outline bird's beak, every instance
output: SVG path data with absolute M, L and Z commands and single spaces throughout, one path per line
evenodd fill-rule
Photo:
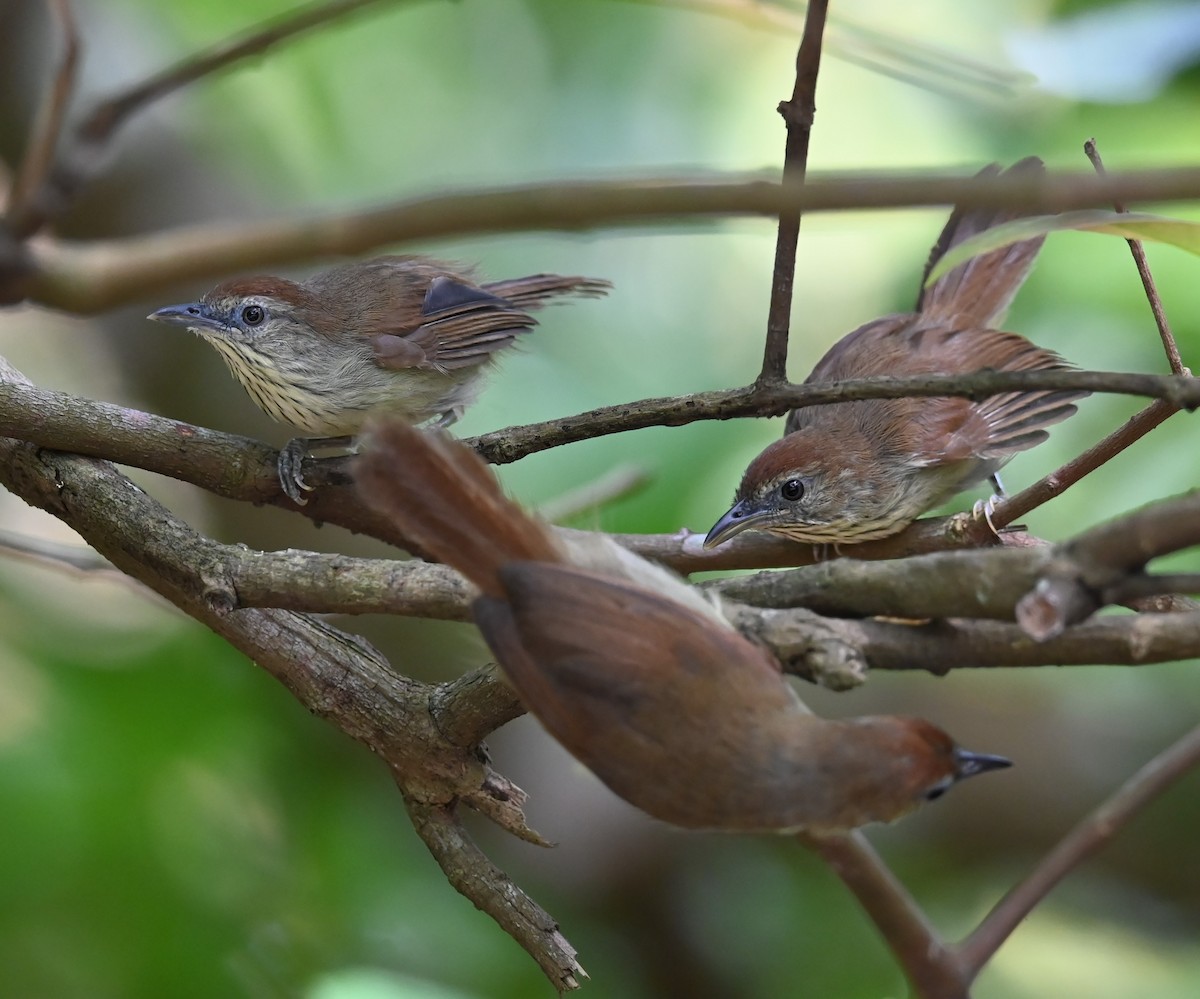
M 197 329 L 209 329 L 219 332 L 227 332 L 226 325 L 214 318 L 207 307 L 202 303 L 189 303 L 164 307 L 146 317 L 151 320 Z
M 744 530 L 758 526 L 770 520 L 772 516 L 772 511 L 761 506 L 751 499 L 745 499 L 738 502 L 715 523 L 706 536 L 702 546 L 706 549 L 710 549 L 730 539 Z
M 976 753 L 959 748 L 955 750 L 955 759 L 957 766 L 956 779 L 962 779 L 992 770 L 1012 767 L 1012 761 L 1004 757 L 996 755 Z

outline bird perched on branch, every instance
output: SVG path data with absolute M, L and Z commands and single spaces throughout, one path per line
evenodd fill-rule
M 798 408 L 788 414 L 784 437 L 768 446 L 747 467 L 732 506 L 709 531 L 704 546 L 713 547 L 752 527 L 804 542 L 841 545 L 888 537 L 962 490 L 993 476 L 1016 454 L 1047 439 L 1047 428 L 1075 413 L 1073 402 L 1089 393 L 1057 390 L 1004 393 L 979 400 L 958 397 L 872 399 Z M 1045 237 L 1035 237 L 972 258 L 922 290 L 913 313 L 886 316 L 856 329 L 837 342 L 816 365 L 805 384 L 884 376 L 968 373 L 983 369 L 1006 371 L 1064 370 L 1073 367 L 1055 352 L 1040 348 L 1019 335 L 995 329 L 1030 270 Z M 925 276 L 949 249 L 968 238 L 1018 216 L 1004 211 L 955 209 L 931 253 Z M 1036 178 L 1045 171 L 1040 159 L 1029 158 L 1014 165 L 1007 174 Z M 1000 168 L 993 163 L 978 176 L 995 176 Z
M 619 796 L 658 819 L 690 829 L 834 832 L 900 817 L 969 776 L 1009 765 L 1002 757 L 968 752 L 926 720 L 889 716 L 826 721 L 811 714 L 795 695 L 775 658 L 734 630 L 715 605 L 666 569 L 646 561 L 599 534 L 568 541 L 505 497 L 492 473 L 473 451 L 446 436 L 390 420 L 369 428 L 354 473 L 362 496 L 423 551 L 460 571 L 481 591 L 472 608 L 475 621 L 525 705 L 557 740 Z
M 544 274 L 481 284 L 449 265 L 417 256 L 386 256 L 336 266 L 299 283 L 272 276 L 243 277 L 223 282 L 194 303 L 159 308 L 149 319 L 189 327 L 218 351 L 255 403 L 270 416 L 313 437 L 292 439 L 279 455 L 281 487 L 295 502 L 303 504 L 301 464 L 312 447 L 347 446 L 372 411 L 387 411 L 415 423 L 436 418 L 443 427 L 455 422 L 480 391 L 484 374 L 500 352 L 537 323 L 528 313 L 560 295 L 603 296 L 611 286 L 604 280 Z

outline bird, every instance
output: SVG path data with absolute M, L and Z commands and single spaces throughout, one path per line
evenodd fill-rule
M 607 293 L 611 283 L 600 279 L 542 274 L 481 284 L 456 265 L 414 255 L 389 255 L 335 266 L 300 282 L 269 275 L 243 276 L 220 283 L 196 302 L 159 308 L 148 319 L 190 328 L 215 348 L 254 402 L 268 415 L 309 435 L 292 439 L 279 454 L 279 479 L 284 492 L 299 505 L 307 488 L 301 466 L 312 447 L 348 446 L 370 413 L 385 410 L 417 423 L 436 419 L 442 427 L 455 423 L 480 392 L 484 375 L 500 352 L 537 324 L 529 312 L 565 295 L 599 296 Z
M 1048 427 L 1076 413 L 1075 401 L 1089 394 L 1078 390 L 1007 392 L 979 400 L 958 397 L 871 399 L 796 408 L 787 417 L 784 436 L 767 446 L 746 468 L 730 509 L 709 530 L 703 544 L 709 549 L 752 527 L 810 544 L 840 546 L 889 537 L 966 488 L 992 477 L 999 493 L 998 470 L 1016 454 L 1046 440 Z M 886 316 L 861 326 L 835 343 L 814 367 L 805 385 L 885 375 L 959 374 L 988 369 L 1003 371 L 1055 371 L 1074 367 L 1057 353 L 1037 346 L 1020 335 L 995 328 L 1027 276 L 1045 237 L 1039 235 L 972 258 L 921 290 L 913 312 Z M 979 233 L 1019 216 L 1015 212 L 955 208 L 930 254 L 925 277 L 950 248 Z M 1045 171 L 1041 160 L 1031 156 L 1010 168 L 1006 175 L 1036 178 Z M 979 177 L 998 176 L 1001 167 L 993 163 L 980 172 Z
M 429 556 L 458 570 L 480 591 L 472 605 L 473 619 L 522 702 L 556 740 L 621 798 L 655 818 L 682 828 L 739 832 L 800 832 L 823 836 L 902 817 L 969 776 L 1011 765 L 1006 758 L 964 750 L 932 723 L 918 718 L 879 715 L 832 721 L 815 716 L 801 703 L 775 657 L 731 627 L 717 605 L 664 567 L 646 561 L 603 535 L 562 536 L 505 496 L 490 469 L 472 450 L 447 435 L 388 418 L 371 424 L 352 471 L 362 498 Z

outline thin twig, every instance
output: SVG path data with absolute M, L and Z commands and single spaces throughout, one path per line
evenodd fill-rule
M 900 965 L 919 999 L 968 999 L 969 978 L 964 974 L 955 952 L 947 946 L 903 885 L 898 881 L 860 832 L 846 835 L 817 837 L 801 834 L 797 838 L 821 857 L 854 895 L 875 925 Z
M 87 546 L 57 542 L 48 539 L 35 537 L 8 530 L 0 529 L 0 550 L 41 563 L 79 574 L 106 573 L 128 578 L 108 561 Z
M 553 523 L 558 523 L 593 511 L 616 500 L 628 497 L 644 488 L 651 481 L 648 472 L 640 465 L 629 463 L 614 467 L 596 479 L 551 498 L 538 506 L 538 512 L 542 518 Z
M 1076 867 L 1110 841 L 1153 800 L 1200 763 L 1200 727 L 1196 727 L 1152 760 L 1130 778 L 1097 809 L 1074 828 L 1045 856 L 1025 879 L 1008 892 L 958 948 L 958 954 L 964 969 L 972 980 L 1037 904 Z
M 489 463 L 508 464 L 537 452 L 594 437 L 657 426 L 680 426 L 703 420 L 780 415 L 789 409 L 862 399 L 959 395 L 978 399 L 1006 391 L 1064 389 L 1165 398 L 1189 408 L 1200 406 L 1200 380 L 1186 376 L 1065 370 L 1061 371 L 984 371 L 961 375 L 929 375 L 869 378 L 825 383 L 741 388 L 641 400 L 538 423 L 511 427 L 466 439 Z M 100 457 L 145 468 L 215 489 L 214 478 L 202 466 L 219 456 L 224 465 L 235 459 L 246 479 L 253 478 L 253 493 L 244 486 L 234 497 L 255 502 L 272 501 L 282 495 L 269 467 L 278 456 L 260 443 L 108 403 L 99 402 L 29 385 L 0 357 L 0 434 L 36 443 L 41 446 Z M 318 486 L 323 468 L 330 482 L 345 471 L 345 461 L 333 459 L 313 463 Z
M 1186 376 L 1064 370 L 1010 372 L 989 370 L 963 375 L 890 376 L 806 384 L 757 383 L 742 388 L 639 401 L 591 410 L 577 415 L 529 425 L 510 427 L 469 439 L 469 443 L 489 462 L 502 465 L 550 448 L 612 434 L 658 426 L 677 426 L 704 419 L 720 420 L 750 416 L 776 416 L 798 407 L 873 398 L 932 397 L 955 394 L 980 399 L 1003 391 L 1059 388 L 1160 397 L 1189 409 L 1200 405 L 1200 380 Z
M 450 885 L 493 919 L 533 957 L 559 994 L 580 988 L 580 979 L 589 977 L 578 961 L 577 953 L 563 935 L 554 919 L 522 891 L 504 872 L 494 865 L 472 840 L 451 807 L 415 801 L 406 794 L 405 799 L 414 828 L 442 869 Z
M 1122 426 L 1062 466 L 1025 489 L 996 503 L 992 515 L 992 523 L 998 528 L 1005 527 L 1057 496 L 1126 449 L 1153 429 L 1178 412 L 1180 408 L 1172 402 L 1159 399 L 1133 416 Z
M 1123 426 L 1106 436 L 1103 440 L 1025 490 L 996 504 L 991 521 L 998 527 L 1005 526 L 1055 497 L 1117 455 L 1178 411 L 1175 405 L 1160 400 L 1138 413 Z M 1183 363 L 1140 241 L 1129 238 L 1128 243 L 1172 370 L 1176 374 L 1190 373 Z M 1083 146 L 1099 177 L 1107 175 L 1094 141 L 1090 139 Z M 1113 204 L 1116 212 L 1127 212 L 1125 205 L 1117 199 Z
M 815 96 L 828 3 L 824 0 L 808 0 L 804 31 L 797 53 L 794 89 L 790 99 L 780 103 L 777 110 L 784 119 L 787 133 L 782 174 L 783 184 L 803 188 L 805 178 L 810 137 L 815 113 Z M 790 205 L 779 214 L 763 361 L 758 383 L 766 384 L 785 381 L 796 256 L 801 219 L 801 209 Z
M 18 240 L 25 237 L 37 227 L 37 220 L 45 206 L 38 204 L 43 184 L 51 167 L 68 106 L 75 91 L 81 46 L 78 31 L 69 0 L 47 0 L 47 5 L 53 15 L 62 38 L 63 52 L 53 83 L 46 93 L 34 119 L 24 154 L 11 189 L 5 221 L 11 237 Z
M 1173 373 L 1182 374 L 1185 370 L 1177 343 L 1171 331 L 1141 241 L 1128 238 L 1127 242 L 1133 257 L 1166 352 L 1169 364 Z M 1085 152 L 1099 176 L 1105 176 L 1106 172 L 1094 139 L 1088 139 L 1084 146 Z M 1126 213 L 1129 209 L 1119 200 L 1115 200 L 1114 209 L 1119 213 Z
M 381 0 L 322 0 L 304 8 L 258 26 L 234 39 L 226 39 L 197 54 L 192 55 L 101 102 L 91 110 L 59 151 L 53 165 L 53 179 L 57 187 L 54 200 L 57 213 L 65 208 L 104 160 L 103 153 L 117 131 L 134 115 L 156 101 L 249 57 L 262 54 L 278 44 L 376 3 Z M 51 219 L 51 213 L 44 210 L 28 217 L 25 228 L 27 234 Z
M 90 548 L 83 545 L 63 543 L 0 529 L 0 552 L 12 558 L 27 561 L 79 577 L 99 577 L 128 589 L 147 600 L 175 610 L 173 606 L 153 590 L 116 567 Z
M 801 834 L 798 838 L 824 860 L 859 901 L 899 963 L 920 999 L 967 999 L 966 985 L 943 941 L 914 900 L 861 834 L 840 835 L 826 838 Z M 828 0 L 808 0 L 804 32 L 797 54 L 795 83 L 791 99 L 778 105 L 787 127 L 783 172 L 784 185 L 804 186 L 810 137 L 815 115 L 815 97 Z M 793 206 L 779 215 L 763 363 L 756 385 L 786 384 L 789 329 L 801 211 Z

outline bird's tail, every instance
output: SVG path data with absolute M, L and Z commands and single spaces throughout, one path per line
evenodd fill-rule
M 613 287 L 607 280 L 573 276 L 562 276 L 550 274 L 540 274 L 488 283 L 481 286 L 488 292 L 506 300 L 521 309 L 535 309 L 543 306 L 553 299 L 560 296 L 602 297 Z
M 513 561 L 565 562 L 565 557 L 547 525 L 529 515 L 504 495 L 492 471 L 471 449 L 443 433 L 420 430 L 398 419 L 378 420 L 369 426 L 360 456 L 355 460 L 354 473 L 360 492 L 371 506 L 391 519 L 406 537 L 426 554 L 459 570 L 487 595 L 502 595 L 498 570 Z
M 1010 210 L 955 208 L 932 250 L 922 278 L 922 290 L 918 297 L 916 311 L 925 316 L 986 328 L 994 328 L 1001 322 L 1014 297 L 1027 277 L 1045 237 L 1040 236 L 1021 241 L 975 257 L 958 266 L 927 288 L 923 284 L 933 267 L 950 248 L 981 232 L 1028 214 Z M 1038 177 L 1044 173 L 1044 165 L 1038 157 L 1029 157 L 1020 161 L 1004 172 L 1005 176 Z M 980 178 L 998 176 L 1001 172 L 999 164 L 991 164 L 976 175 Z

